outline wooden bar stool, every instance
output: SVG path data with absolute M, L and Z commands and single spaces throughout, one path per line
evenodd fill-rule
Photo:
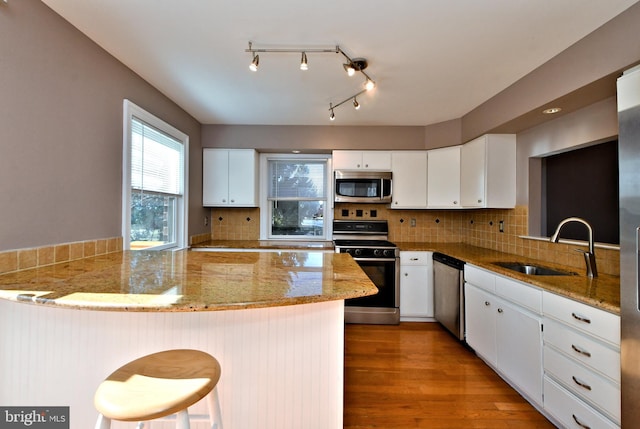
M 95 429 L 108 429 L 111 425 L 111 420 L 143 422 L 171 415 L 177 413 L 176 428 L 181 429 L 189 429 L 189 416 L 187 408 L 208 395 L 209 419 L 212 428 L 221 429 L 220 413 L 216 387 L 221 371 L 218 361 L 210 355 L 202 351 L 185 349 L 178 349 L 159 352 L 142 357 L 126 364 L 111 374 L 98 386 L 94 398 L 94 404 L 99 413 Z

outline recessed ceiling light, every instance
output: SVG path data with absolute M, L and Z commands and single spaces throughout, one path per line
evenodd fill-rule
M 542 111 L 543 114 L 554 114 L 559 112 L 563 109 L 559 107 L 551 107 L 553 108 L 549 108 Z

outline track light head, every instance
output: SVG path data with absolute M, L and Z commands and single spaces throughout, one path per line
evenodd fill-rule
M 256 55 L 254 54 L 252 62 L 249 67 L 250 70 L 254 72 L 255 72 L 258 70 L 259 64 L 259 55 Z
M 330 113 L 329 118 L 332 122 L 333 121 L 335 120 L 335 116 L 334 112 L 333 105 L 334 104 L 330 103 Z
M 355 110 L 359 110 L 361 106 L 358 102 L 356 97 L 354 97 L 353 100 L 353 105 Z
M 307 57 L 305 52 L 302 52 L 302 56 L 300 66 L 300 70 L 306 71 L 307 69 L 308 71 L 308 66 Z
M 357 58 L 350 60 L 350 62 L 342 65 L 349 76 L 353 76 L 356 72 L 361 71 L 367 68 L 368 64 L 367 60 L 363 58 Z
M 343 67 L 347 73 L 349 77 L 353 76 L 354 75 L 356 71 L 352 64 L 353 63 L 347 63 L 343 64 Z
M 371 79 L 367 79 L 366 83 L 365 84 L 365 88 L 368 92 L 369 91 L 375 88 L 375 84 Z

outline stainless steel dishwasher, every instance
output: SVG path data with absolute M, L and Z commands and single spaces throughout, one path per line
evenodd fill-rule
M 435 319 L 439 322 L 455 336 L 460 340 L 464 342 L 465 336 L 464 309 L 464 262 L 460 260 L 438 252 L 434 252 L 433 257 L 434 287 L 434 301 Z

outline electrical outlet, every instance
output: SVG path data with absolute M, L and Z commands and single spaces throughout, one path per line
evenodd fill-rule
M 416 227 L 416 220 L 415 218 L 411 218 L 410 221 L 410 226 L 412 227 Z
M 208 226 L 209 224 L 209 218 L 210 217 L 206 216 L 204 218 L 204 226 Z
M 501 220 L 499 222 L 499 232 L 504 233 L 504 222 L 505 221 Z

